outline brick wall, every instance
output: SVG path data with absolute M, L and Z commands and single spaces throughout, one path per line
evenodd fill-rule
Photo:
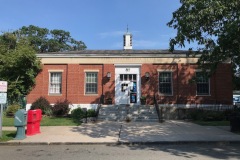
M 142 95 L 147 96 L 147 104 L 153 104 L 153 98 L 155 94 L 158 100 L 158 103 L 163 104 L 232 104 L 232 81 L 231 64 L 220 64 L 216 72 L 210 79 L 210 95 L 204 96 L 196 96 L 196 83 L 190 83 L 190 81 L 195 74 L 197 66 L 190 64 L 174 64 L 170 65 L 166 64 L 167 65 L 161 64 L 143 64 L 141 69 L 142 77 L 141 79 Z M 173 89 L 173 95 L 169 96 L 162 95 L 158 93 L 158 73 L 163 71 L 168 71 L 172 72 L 172 76 L 173 82 L 172 81 Z M 146 72 L 150 72 L 150 79 L 146 80 L 144 75 Z
M 195 75 L 196 65 L 188 64 L 142 64 L 141 69 L 141 94 L 147 96 L 147 104 L 153 104 L 153 96 L 156 95 L 159 103 L 172 104 L 216 104 L 214 103 L 223 104 L 232 104 L 232 85 L 231 64 L 221 64 L 215 74 L 210 79 L 210 96 L 196 96 L 196 84 L 188 82 Z M 74 104 L 95 104 L 99 103 L 102 94 L 107 98 L 112 98 L 114 104 L 115 94 L 115 68 L 114 64 L 65 64 L 59 64 L 57 65 L 44 65 L 41 73 L 36 77 L 36 85 L 27 98 L 27 103 L 30 104 L 41 96 L 46 97 L 51 103 L 55 103 L 58 100 L 63 99 L 61 100 L 67 99 Z M 166 96 L 158 94 L 158 74 L 162 71 L 172 71 L 173 89 L 173 95 L 169 96 Z M 62 95 L 48 95 L 49 81 L 49 70 L 62 70 Z M 98 74 L 98 93 L 90 95 L 85 94 L 85 71 L 96 71 Z M 145 75 L 146 71 L 150 73 L 150 78 L 146 81 Z M 107 72 L 111 72 L 111 79 L 107 78 Z

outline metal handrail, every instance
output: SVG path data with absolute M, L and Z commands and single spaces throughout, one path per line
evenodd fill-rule
M 154 96 L 154 105 L 156 109 L 158 117 L 159 122 L 162 123 L 163 122 L 162 119 L 162 110 L 160 115 L 160 112 L 157 100 L 155 94 Z
M 101 97 L 96 110 L 96 118 L 98 118 L 100 107 L 101 109 L 102 103 L 102 95 Z

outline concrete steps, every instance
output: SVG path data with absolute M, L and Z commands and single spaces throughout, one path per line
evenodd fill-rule
M 98 121 L 117 121 L 121 122 L 126 121 L 147 122 L 159 122 L 157 112 L 154 106 L 142 105 L 127 106 L 125 105 L 114 105 L 116 106 L 111 105 L 107 106 L 108 105 L 104 105 L 99 109 Z

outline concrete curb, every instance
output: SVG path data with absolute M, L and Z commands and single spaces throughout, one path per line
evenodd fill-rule
M 147 142 L 120 142 L 122 141 L 118 142 L 0 142 L 0 146 L 10 146 L 27 145 L 125 145 L 129 146 L 134 145 L 175 145 L 194 144 L 210 144 L 221 145 L 236 144 L 240 144 L 240 140 L 238 141 L 165 141 Z

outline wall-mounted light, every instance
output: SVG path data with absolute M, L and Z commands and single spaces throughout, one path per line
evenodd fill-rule
M 150 76 L 150 73 L 148 72 L 146 72 L 145 75 L 146 80 L 148 80 Z
M 110 79 L 111 77 L 111 73 L 109 71 L 107 74 L 107 78 Z

